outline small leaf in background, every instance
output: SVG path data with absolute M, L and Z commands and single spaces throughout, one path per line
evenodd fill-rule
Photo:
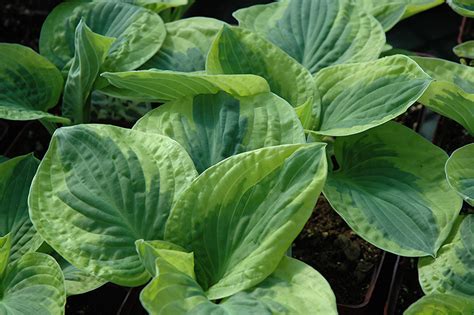
M 335 297 L 327 281 L 314 269 L 295 259 L 283 257 L 281 261 L 273 273 L 262 282 L 252 288 L 225 299 L 219 304 L 215 304 L 208 300 L 203 290 L 195 280 L 160 259 L 156 261 L 159 273 L 142 292 L 140 298 L 146 310 L 152 314 L 163 314 L 162 312 L 178 315 L 183 314 L 209 314 L 214 313 L 234 315 L 241 314 L 257 314 L 261 315 L 282 314 L 292 314 L 296 315 L 317 314 L 333 315 L 337 314 Z
M 74 44 L 76 27 L 82 19 L 93 32 L 107 37 L 116 38 L 110 49 L 107 57 L 102 68 L 107 71 L 126 71 L 138 68 L 157 52 L 165 39 L 166 31 L 163 20 L 157 14 L 141 7 L 125 3 L 103 2 L 65 2 L 57 6 L 48 16 L 41 30 L 40 43 L 40 52 L 62 70 L 68 70 L 75 51 Z
M 474 266 L 473 262 L 474 244 L 474 215 L 468 215 L 459 218 L 445 243 L 441 248 L 436 258 L 426 257 L 420 259 L 418 265 L 420 283 L 425 294 L 444 293 L 467 297 L 474 301 Z
M 0 118 L 12 120 L 25 120 L 46 119 L 54 122 L 69 123 L 68 119 L 49 114 L 47 110 L 55 106 L 58 102 L 63 86 L 63 80 L 61 74 L 57 68 L 45 58 L 41 56 L 28 47 L 15 44 L 0 43 Z
M 112 73 L 107 72 L 102 74 L 112 85 L 102 90 L 103 92 L 112 96 L 144 101 L 148 101 L 161 102 L 175 100 L 187 96 L 194 96 L 200 94 L 214 94 L 220 91 L 224 91 L 232 95 L 241 96 L 248 96 L 269 91 L 269 87 L 266 81 L 262 78 L 255 75 L 210 75 L 202 73 L 191 73 L 155 70 L 144 70 L 142 71 L 135 71 Z
M 309 128 L 322 135 L 339 136 L 344 136 L 358 133 L 382 124 L 404 113 L 420 97 L 430 84 L 431 78 L 423 72 L 419 66 L 409 58 L 401 55 L 397 55 L 370 62 L 333 66 L 322 70 L 315 77 L 315 83 L 321 96 L 321 110 L 320 125 Z
M 474 313 L 474 303 L 472 299 L 462 297 L 448 294 L 431 294 L 423 297 L 419 300 L 410 306 L 402 315 L 471 315 Z
M 234 13 L 240 26 L 251 30 L 260 34 L 279 47 L 304 66 L 313 74 L 326 67 L 337 64 L 368 61 L 377 59 L 385 43 L 385 35 L 381 26 L 374 17 L 366 13 L 355 1 L 343 0 L 301 0 L 299 1 L 284 1 L 242 9 Z
M 27 253 L 20 258 L 15 262 L 8 266 L 4 276 L 0 278 L 0 313 L 5 314 L 36 314 L 40 315 L 59 314 L 64 314 L 66 298 L 63 275 L 58 265 L 54 259 L 46 254 L 38 253 Z
M 311 98 L 315 98 L 314 84 L 311 74 L 301 65 L 283 51 L 274 45 L 258 35 L 242 28 L 232 27 L 225 25 L 215 39 L 208 55 L 206 69 L 209 74 L 254 74 L 262 77 L 266 79 L 272 92 L 283 98 L 287 101 L 294 107 L 304 104 Z
M 193 17 L 165 24 L 167 34 L 164 42 L 161 48 L 153 57 L 140 67 L 140 69 L 146 69 L 155 68 L 163 70 L 170 70 L 182 72 L 205 71 L 206 58 L 213 40 L 224 24 L 224 22 L 215 19 L 203 17 Z
M 26 253 L 36 251 L 40 246 L 43 241 L 34 228 L 29 218 L 27 201 L 31 183 L 40 162 L 32 155 L 26 155 L 11 159 L 0 164 L 0 236 L 10 234 L 11 242 L 11 248 L 9 252 L 10 258 L 10 262 L 17 260 Z
M 164 226 L 172 206 L 180 193 L 197 174 L 192 162 L 185 150 L 174 141 L 166 137 L 105 125 L 78 125 L 78 126 L 59 129 L 53 136 L 49 149 L 43 160 L 32 185 L 29 201 L 31 219 L 41 236 L 62 256 L 73 265 L 87 273 L 114 283 L 127 286 L 137 286 L 145 283 L 150 277 L 141 262 L 135 249 L 135 241 L 139 239 L 163 239 Z
M 187 251 L 194 253 L 196 277 L 198 282 L 211 300 L 223 298 L 252 287 L 261 282 L 274 271 L 281 259 L 308 219 L 324 184 L 327 168 L 324 143 L 275 146 L 252 151 L 233 156 L 213 166 L 200 175 L 183 193 L 171 212 L 165 230 L 165 240 L 184 247 Z
M 453 51 L 458 57 L 463 58 L 474 59 L 474 40 L 472 40 L 460 44 L 454 47 Z
M 421 57 L 411 57 L 422 67 L 424 71 L 430 75 L 434 80 L 426 91 L 418 101 L 430 109 L 457 122 L 469 131 L 470 134 L 474 135 L 474 69 L 471 67 L 440 59 Z
M 265 147 L 283 144 L 305 143 L 305 137 L 303 129 L 292 107 L 285 101 L 272 93 L 263 93 L 252 96 L 237 97 L 221 92 L 214 95 L 200 95 L 180 99 L 161 106 L 151 112 L 138 121 L 134 129 L 146 132 L 157 133 L 171 137 L 185 148 L 193 160 L 197 170 L 200 173 L 215 164 L 232 155 Z
M 430 255 L 435 256 L 439 248 L 448 235 L 462 205 L 462 200 L 448 185 L 444 172 L 444 166 L 448 157 L 445 152 L 410 129 L 393 122 L 390 122 L 362 133 L 346 137 L 337 138 L 334 144 L 335 157 L 341 169 L 329 173 L 324 193 L 331 205 L 357 234 L 375 246 L 398 255 L 413 257 Z
M 474 144 L 469 144 L 455 151 L 448 160 L 446 164 L 446 173 L 449 184 L 472 206 L 474 206 Z
M 68 73 L 63 95 L 62 114 L 71 119 L 73 123 L 82 123 L 89 120 L 89 116 L 90 104 L 87 104 L 93 85 L 100 71 L 100 69 L 114 40 L 114 39 L 106 37 L 93 33 L 81 19 L 76 29 L 75 36 L 75 52 L 71 67 Z
M 463 16 L 470 18 L 474 18 L 474 3 L 470 0 L 447 0 L 448 5 L 457 13 Z

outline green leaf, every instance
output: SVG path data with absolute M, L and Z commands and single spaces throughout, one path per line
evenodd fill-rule
M 134 129 L 146 132 L 157 133 L 171 137 L 185 148 L 193 160 L 198 172 L 202 172 L 211 166 L 232 155 L 265 147 L 283 144 L 305 143 L 305 137 L 303 129 L 292 107 L 285 101 L 272 93 L 264 93 L 252 96 L 237 97 L 221 92 L 214 95 L 198 95 L 194 97 L 187 97 L 165 104 L 152 111 L 137 122 Z
M 235 315 L 240 314 L 293 314 L 297 315 L 316 314 L 337 314 L 335 298 L 326 280 L 314 269 L 295 259 L 283 257 L 276 270 L 261 283 L 255 287 L 224 300 L 219 304 L 215 304 L 209 301 L 199 285 L 190 277 L 160 259 L 157 260 L 157 267 L 160 271 L 158 275 L 141 293 L 141 301 L 150 314 L 215 314 Z
M 0 155 L 0 163 L 2 163 L 8 160 L 9 160 L 9 158 L 4 156 Z
M 403 14 L 403 19 L 407 18 L 419 13 L 430 9 L 440 5 L 444 3 L 444 0 L 403 0 L 404 4 L 405 2 L 407 6 L 407 8 L 404 15 Z M 390 0 L 383 0 L 386 1 L 392 1 Z
M 56 67 L 45 58 L 39 55 L 31 49 L 27 47 L 15 44 L 0 43 L 0 118 L 12 120 L 24 120 L 45 119 L 56 122 L 69 123 L 68 119 L 49 114 L 47 110 L 55 106 L 58 102 L 62 90 L 63 82 L 61 74 Z
M 431 294 L 423 297 L 419 300 L 410 306 L 403 314 L 406 315 L 472 315 L 474 312 L 474 302 L 470 299 L 465 298 L 463 297 L 446 294 Z
M 194 257 L 193 253 L 188 253 L 181 247 L 169 242 L 161 241 L 151 241 L 137 240 L 135 244 L 139 256 L 149 273 L 153 276 L 157 276 L 156 267 L 156 259 L 160 258 L 173 266 L 179 271 L 184 273 L 195 280 L 194 265 Z
M 204 71 L 205 67 L 206 58 L 212 42 L 224 24 L 224 22 L 215 19 L 203 17 L 193 17 L 165 24 L 167 34 L 164 43 L 157 53 L 140 68 L 145 69 L 155 68 L 165 70 L 170 70 L 183 72 Z
M 468 66 L 463 65 L 440 59 L 420 57 L 412 57 L 434 80 L 428 89 L 418 101 L 432 110 L 457 122 L 467 129 L 470 133 L 474 135 L 474 69 Z
M 92 291 L 100 287 L 106 283 L 106 281 L 96 277 L 77 268 L 64 259 L 59 254 L 55 253 L 54 257 L 58 263 L 61 269 L 64 276 L 64 282 L 67 296 L 82 294 Z
M 210 299 L 219 299 L 249 288 L 257 284 L 267 277 L 277 266 L 280 260 L 311 214 L 312 209 L 325 181 L 327 166 L 325 155 L 325 143 L 273 146 L 233 156 L 211 167 L 194 180 L 172 209 L 165 231 L 165 240 L 184 247 L 188 252 L 193 252 L 195 257 L 197 279 Z
M 439 248 L 448 235 L 453 223 L 461 208 L 462 201 L 449 186 L 445 178 L 444 167 L 447 157 L 446 153 L 410 129 L 393 122 L 389 122 L 366 132 L 348 137 L 337 138 L 334 144 L 335 157 L 341 168 L 329 174 L 324 193 L 331 205 L 357 234 L 369 242 L 380 248 L 398 255 L 413 257 L 430 255 L 435 256 Z
M 55 64 L 60 69 L 67 69 L 74 56 L 75 29 L 82 18 L 94 33 L 109 37 L 116 38 L 110 49 L 102 68 L 107 71 L 126 71 L 136 69 L 154 55 L 162 45 L 166 35 L 164 23 L 158 15 L 146 9 L 126 3 L 100 2 L 83 3 L 79 2 L 65 2 L 57 6 L 48 16 L 41 30 L 40 43 L 40 52 Z
M 315 77 L 316 85 L 321 95 L 321 114 L 319 128 L 313 125 L 311 129 L 315 130 L 318 134 L 336 136 L 344 136 L 358 133 L 382 124 L 404 113 L 423 93 L 428 87 L 431 81 L 430 77 L 423 72 L 418 65 L 409 58 L 401 55 L 397 55 L 370 62 L 335 66 L 327 68 L 319 72 Z
M 207 60 L 206 69 L 209 74 L 253 74 L 261 76 L 267 80 L 272 92 L 283 98 L 287 101 L 294 107 L 304 104 L 308 99 L 312 98 L 316 99 L 313 80 L 310 73 L 301 65 L 277 47 L 258 35 L 247 30 L 241 28 L 224 25 L 214 41 L 209 52 Z
M 39 315 L 64 314 L 64 308 L 66 299 L 63 276 L 61 270 L 55 260 L 51 257 L 45 254 L 37 253 L 27 253 L 14 263 L 7 268 L 7 271 L 3 278 L 0 278 L 0 314 L 6 314 L 13 315 L 34 314 Z
M 107 55 L 108 51 L 115 39 L 106 37 L 93 33 L 81 19 L 76 28 L 75 35 L 75 54 L 68 75 L 63 95 L 62 114 L 70 119 L 75 123 L 82 123 L 88 120 L 89 105 L 87 101 L 90 95 L 94 83 L 100 71 L 100 69 Z
M 182 6 L 186 6 L 188 4 L 188 0 L 68 0 L 66 1 L 85 2 L 105 2 L 126 3 L 131 4 L 143 7 L 154 12 L 159 13 L 167 9 L 174 8 Z
M 469 144 L 455 151 L 448 160 L 446 164 L 446 173 L 449 184 L 463 197 L 465 201 L 474 207 L 474 144 Z
M 463 16 L 470 18 L 474 18 L 474 3 L 470 0 L 447 0 L 448 5 L 457 13 Z
M 175 100 L 187 96 L 194 96 L 200 94 L 215 94 L 222 90 L 233 95 L 247 96 L 269 91 L 268 83 L 262 78 L 254 75 L 210 75 L 199 73 L 185 73 L 169 71 L 153 70 L 145 70 L 143 71 L 136 71 L 113 73 L 103 73 L 102 76 L 106 78 L 111 84 L 118 88 L 107 88 L 102 91 L 108 94 L 117 97 L 127 98 L 144 101 L 155 101 L 155 102 Z
M 463 58 L 474 59 L 474 40 L 472 40 L 460 44 L 454 47 L 453 51 L 458 57 Z
M 0 278 L 2 277 L 5 270 L 8 264 L 10 256 L 11 244 L 11 239 L 10 234 L 7 234 L 7 235 L 0 237 Z
M 467 215 L 469 216 L 459 218 L 446 242 L 440 249 L 439 254 L 436 258 L 426 257 L 419 260 L 418 266 L 420 283 L 425 294 L 441 293 L 445 293 L 474 298 L 474 264 L 473 260 L 474 246 L 474 215 Z
M 34 228 L 29 218 L 27 201 L 31 183 L 40 162 L 32 155 L 26 155 L 11 159 L 0 164 L 0 236 L 10 234 L 11 241 L 10 262 L 17 260 L 26 253 L 35 251 L 40 247 L 42 240 Z
M 29 201 L 31 219 L 41 236 L 62 256 L 73 265 L 87 273 L 114 283 L 127 286 L 137 286 L 146 282 L 149 276 L 141 263 L 135 248 L 135 241 L 139 239 L 162 239 L 166 220 L 170 210 L 178 195 L 197 174 L 192 163 L 185 150 L 174 141 L 166 137 L 106 125 L 79 125 L 74 127 L 62 128 L 56 131 L 32 185 Z
M 279 47 L 304 66 L 313 74 L 326 67 L 337 64 L 368 61 L 377 59 L 385 43 L 385 35 L 381 26 L 374 17 L 366 13 L 355 1 L 347 0 L 301 0 L 299 1 L 284 1 L 263 5 L 259 5 L 237 11 L 233 14 L 241 26 L 251 30 L 263 36 Z

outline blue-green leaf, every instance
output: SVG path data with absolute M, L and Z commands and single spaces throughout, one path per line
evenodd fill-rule
M 378 58 L 385 43 L 385 37 L 383 29 L 374 17 L 368 14 L 353 0 L 299 0 L 297 1 L 282 1 L 265 5 L 259 5 L 237 11 L 234 15 L 242 27 L 249 29 L 260 34 L 282 49 L 308 69 L 313 74 L 326 67 L 332 65 L 344 63 L 369 61 Z
M 215 19 L 203 17 L 193 17 L 165 24 L 167 34 L 164 43 L 157 53 L 140 68 L 143 69 L 157 68 L 158 69 L 185 72 L 201 71 L 205 70 L 206 58 L 212 42 L 222 27 L 224 22 Z
M 447 0 L 448 5 L 457 13 L 463 16 L 470 18 L 474 18 L 474 3 L 470 0 Z
M 30 216 L 36 228 L 43 238 L 62 256 L 73 265 L 91 275 L 120 285 L 133 286 L 144 284 L 150 276 L 142 264 L 135 249 L 135 241 L 139 239 L 163 239 L 164 227 L 171 208 L 180 193 L 197 174 L 191 159 L 180 145 L 169 138 L 159 135 L 104 125 L 79 125 L 74 127 L 62 128 L 55 132 L 49 148 L 33 181 L 29 198 Z
M 114 40 L 114 39 L 106 37 L 93 33 L 81 19 L 76 29 L 75 34 L 75 52 L 71 67 L 69 71 L 63 95 L 62 114 L 70 119 L 75 123 L 82 123 L 88 119 L 89 104 L 86 103 L 89 97 L 94 83 L 100 71 L 100 69 Z
M 263 93 L 253 96 L 237 97 L 221 92 L 214 95 L 198 95 L 194 97 L 187 97 L 166 104 L 150 112 L 137 123 L 133 128 L 141 131 L 157 133 L 171 137 L 182 145 L 187 151 L 193 160 L 198 172 L 202 172 L 211 166 L 232 155 L 265 147 L 283 144 L 304 143 L 305 138 L 303 129 L 292 107 L 285 101 L 272 93 Z
M 258 35 L 242 28 L 232 27 L 225 25 L 219 33 L 213 43 L 207 58 L 206 70 L 210 74 L 254 74 L 262 77 L 267 80 L 272 92 L 283 98 L 295 107 L 305 104 L 309 98 L 319 102 L 319 97 L 315 93 L 313 80 L 310 73 L 301 65 L 283 51 L 274 45 Z
M 293 240 L 301 230 L 309 216 L 325 181 L 327 168 L 324 143 L 275 146 L 252 151 L 230 157 L 206 170 L 184 191 L 172 210 L 166 225 L 165 240 L 177 244 L 194 253 L 197 280 L 210 299 L 219 299 L 249 288 L 259 283 L 273 272 Z
M 462 199 L 448 186 L 444 172 L 444 166 L 448 157 L 445 152 L 410 129 L 396 123 L 391 122 L 353 136 L 337 138 L 334 145 L 335 157 L 341 169 L 330 173 L 323 192 L 332 206 L 358 235 L 378 247 L 390 252 L 405 256 L 435 256 L 439 248 L 448 235 L 462 205 Z
M 9 251 L 10 261 L 14 261 L 18 259 L 26 253 L 36 251 L 43 241 L 34 228 L 29 218 L 27 201 L 31 183 L 40 162 L 31 155 L 26 155 L 20 157 L 14 158 L 0 164 L 0 236 L 9 234 L 11 239 L 11 248 Z
M 474 206 L 474 143 L 465 146 L 455 151 L 448 160 L 446 164 L 446 173 L 449 184 L 462 196 L 465 201 Z
M 92 2 L 88 3 L 78 2 L 65 2 L 57 6 L 48 16 L 41 30 L 40 43 L 40 52 L 62 70 L 67 69 L 74 56 L 75 29 L 82 18 L 94 33 L 116 39 L 112 45 L 102 68 L 108 71 L 126 71 L 136 69 L 154 55 L 162 45 L 166 35 L 164 23 L 158 15 L 146 9 L 126 3 L 102 2 Z
M 61 74 L 56 67 L 45 58 L 39 55 L 31 49 L 27 47 L 15 44 L 0 43 L 0 118 L 12 120 L 24 120 L 45 119 L 56 122 L 69 123 L 68 119 L 49 114 L 47 110 L 55 106 L 58 102 L 63 86 L 63 80 Z

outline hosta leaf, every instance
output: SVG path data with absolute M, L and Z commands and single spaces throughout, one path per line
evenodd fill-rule
M 13 315 L 34 314 L 39 315 L 64 314 L 64 307 L 66 300 L 63 277 L 61 270 L 53 258 L 45 254 L 37 253 L 27 253 L 13 264 L 9 266 L 3 278 L 0 278 L 0 314 L 6 314 Z
M 416 63 L 404 56 L 398 55 L 370 62 L 335 66 L 324 69 L 316 75 L 315 82 L 321 96 L 321 114 L 319 128 L 310 128 L 323 135 L 340 136 L 355 134 L 382 124 L 396 117 L 406 111 L 423 93 L 428 87 L 431 81 L 430 77 L 424 73 Z
M 358 0 L 361 1 L 367 11 L 371 13 L 382 25 L 385 31 L 387 31 L 392 28 L 395 24 L 401 20 L 444 3 L 444 0 Z
M 181 247 L 172 243 L 161 241 L 149 241 L 139 240 L 135 242 L 136 248 L 140 258 L 148 271 L 152 276 L 156 276 L 156 259 L 159 258 L 170 264 L 180 271 L 195 279 L 194 264 L 194 257 L 193 253 L 188 253 Z
M 7 161 L 9 158 L 8 158 L 4 156 L 1 156 L 0 154 L 0 163 Z
M 81 123 L 88 119 L 87 115 L 88 109 L 87 100 L 91 92 L 94 83 L 99 73 L 100 68 L 106 57 L 109 49 L 115 39 L 106 37 L 93 33 L 81 19 L 75 31 L 75 53 L 70 70 L 69 70 L 63 96 L 62 114 L 76 123 Z
M 27 47 L 15 44 L 0 43 L 0 118 L 12 120 L 31 120 L 44 118 L 56 122 L 68 123 L 67 119 L 47 113 L 47 110 L 53 107 L 57 104 L 62 90 L 63 80 L 61 74 L 56 67 L 45 58 L 39 55 L 31 49 Z
M 10 234 L 6 234 L 8 235 L 2 236 L 0 238 L 0 278 L 2 277 L 5 270 L 8 264 L 10 256 L 11 244 L 11 239 Z
M 440 293 L 445 293 L 469 297 L 474 300 L 474 215 L 469 215 L 466 217 L 461 217 L 455 225 L 449 238 L 441 248 L 437 257 L 433 258 L 424 257 L 419 260 L 419 275 L 420 283 L 425 294 Z
M 474 3 L 470 0 L 447 0 L 447 2 L 452 9 L 457 13 L 463 16 L 469 17 L 470 18 L 474 18 Z
M 410 129 L 392 122 L 383 125 L 360 134 L 336 139 L 334 146 L 335 154 L 340 169 L 329 174 L 324 193 L 330 203 L 356 233 L 376 246 L 390 252 L 405 256 L 434 256 L 448 235 L 452 225 L 461 208 L 462 201 L 448 185 L 444 172 L 444 165 L 447 159 L 446 153 Z
M 446 164 L 446 173 L 449 184 L 470 204 L 474 207 L 474 144 L 469 144 L 455 151 L 448 160 Z
M 11 240 L 10 261 L 15 261 L 23 255 L 28 252 L 36 251 L 40 246 L 42 242 L 41 238 L 35 230 L 29 218 L 27 201 L 31 183 L 40 162 L 31 155 L 27 155 L 14 158 L 0 164 L 0 236 L 10 234 Z
M 230 315 L 245 314 L 293 314 L 297 315 L 316 314 L 337 314 L 335 298 L 326 280 L 314 269 L 295 259 L 283 257 L 275 271 L 261 283 L 250 289 L 232 296 L 219 304 L 215 304 L 209 301 L 199 285 L 190 277 L 160 259 L 157 260 L 157 267 L 160 271 L 158 276 L 142 291 L 140 298 L 145 308 L 152 314 L 209 314 L 213 313 Z
M 106 281 L 93 276 L 75 267 L 64 259 L 58 255 L 54 256 L 60 266 L 64 276 L 64 282 L 67 296 L 69 296 L 86 293 L 94 290 L 100 287 L 106 283 Z
M 40 52 L 61 69 L 64 69 L 74 56 L 75 29 L 82 18 L 94 33 L 109 37 L 116 38 L 109 51 L 106 59 L 102 68 L 108 71 L 122 71 L 133 70 L 141 65 L 155 54 L 161 46 L 165 38 L 166 34 L 164 23 L 158 15 L 146 9 L 126 3 L 106 2 L 85 3 L 77 2 L 66 2 L 59 5 L 49 14 L 41 30 L 40 43 Z
M 153 132 L 168 136 L 180 143 L 187 151 L 193 160 L 198 172 L 202 172 L 211 166 L 232 155 L 265 147 L 282 144 L 305 143 L 305 138 L 303 129 L 292 107 L 285 101 L 272 93 L 266 93 L 245 97 L 234 97 L 223 92 L 213 95 L 199 95 L 180 99 L 161 106 L 147 114 L 133 128 L 145 132 Z
M 456 46 L 453 48 L 453 52 L 459 57 L 461 58 L 465 58 L 474 59 L 474 40 L 472 40 L 460 44 Z
M 107 73 L 101 74 L 114 86 L 118 88 L 107 88 L 103 90 L 107 94 L 115 96 L 146 101 L 166 101 L 175 100 L 187 96 L 192 96 L 200 94 L 213 94 L 217 93 L 221 90 L 233 95 L 247 96 L 269 91 L 268 83 L 262 78 L 254 75 L 210 75 L 199 73 L 185 73 L 169 71 L 153 70 L 145 70 L 143 71 L 135 71 L 116 73 Z
M 284 254 L 304 225 L 323 186 L 327 170 L 324 143 L 275 146 L 248 152 L 233 156 L 210 168 L 200 175 L 181 196 L 171 212 L 165 231 L 165 240 L 177 244 L 194 253 L 197 279 L 210 299 L 219 299 L 249 288 L 264 280 L 276 267 Z
M 326 67 L 332 65 L 351 62 L 360 62 L 374 60 L 379 56 L 385 43 L 385 36 L 382 28 L 375 18 L 365 12 L 354 0 L 300 0 L 298 1 L 283 1 L 266 5 L 259 5 L 237 11 L 234 15 L 242 27 L 247 28 L 260 34 L 278 46 L 308 69 L 313 74 Z
M 440 59 L 420 57 L 412 57 L 434 80 L 419 101 L 432 110 L 457 122 L 467 129 L 472 134 L 474 134 L 474 69 L 468 66 L 463 65 Z
M 143 284 L 149 277 L 140 261 L 135 249 L 135 241 L 139 239 L 162 239 L 165 221 L 177 196 L 196 175 L 191 159 L 177 143 L 167 137 L 103 125 L 81 125 L 74 127 L 60 129 L 54 135 L 48 151 L 43 160 L 32 185 L 29 202 L 32 221 L 40 234 L 57 252 L 73 265 L 85 272 L 117 284 L 131 286 Z
M 183 72 L 204 71 L 205 67 L 206 58 L 212 42 L 224 24 L 223 22 L 215 19 L 203 17 L 193 17 L 165 24 L 167 34 L 164 43 L 157 53 L 140 68 L 145 69 L 155 68 L 165 70 L 170 70 Z
M 304 104 L 309 99 L 315 97 L 315 93 L 311 74 L 301 65 L 277 47 L 258 35 L 242 28 L 234 27 L 230 27 L 225 25 L 217 36 L 212 45 L 207 60 L 206 69 L 209 74 L 253 74 L 261 76 L 267 80 L 272 92 L 280 96 L 286 100 L 294 107 Z
M 472 315 L 474 312 L 474 303 L 472 299 L 468 299 L 463 297 L 446 294 L 431 294 L 423 297 L 415 303 L 410 306 L 403 314 L 406 315 Z

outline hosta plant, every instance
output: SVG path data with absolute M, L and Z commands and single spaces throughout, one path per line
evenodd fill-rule
M 423 289 L 431 294 L 409 309 L 409 313 L 439 302 L 447 307 L 471 296 L 471 271 L 472 217 L 458 217 L 463 201 L 472 202 L 471 145 L 458 150 L 451 156 L 407 127 L 393 121 L 417 101 L 454 120 L 473 133 L 471 68 L 432 58 L 411 58 L 401 55 L 379 58 L 386 46 L 385 31 L 404 18 L 439 4 L 438 0 L 285 0 L 235 11 L 238 27 L 210 18 L 195 17 L 178 20 L 192 2 L 177 0 L 84 0 L 63 2 L 50 13 L 41 31 L 40 54 L 20 45 L 1 44 L 0 117 L 13 120 L 39 119 L 54 134 L 41 164 L 30 155 L 0 162 L 0 310 L 15 314 L 29 313 L 62 314 L 66 295 L 83 294 L 108 282 L 131 287 L 146 285 L 139 298 L 150 314 L 336 314 L 336 300 L 328 283 L 314 268 L 285 255 L 306 223 L 321 192 L 355 233 L 381 249 L 404 256 L 419 257 Z M 91 123 L 91 110 L 114 99 L 143 105 L 132 114 L 145 115 L 130 129 Z M 150 111 L 153 103 L 165 103 Z M 76 126 L 57 128 L 57 123 Z M 60 103 L 54 114 L 47 112 Z

